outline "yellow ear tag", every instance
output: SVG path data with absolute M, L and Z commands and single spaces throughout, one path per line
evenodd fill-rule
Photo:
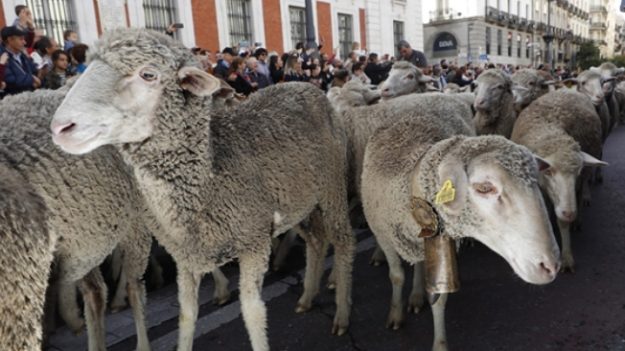
M 445 182 L 439 191 L 436 195 L 435 202 L 435 204 L 446 204 L 444 203 L 452 202 L 455 198 L 455 189 L 451 181 L 452 180 L 446 180 Z

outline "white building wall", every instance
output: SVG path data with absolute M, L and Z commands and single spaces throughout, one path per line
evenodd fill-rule
M 423 52 L 423 26 L 422 5 L 423 1 L 419 0 L 365 0 L 366 25 L 367 37 L 367 44 L 369 51 L 381 54 L 389 54 L 393 55 L 395 51 L 394 42 L 393 21 L 402 21 L 404 24 L 404 39 L 408 41 L 412 47 Z

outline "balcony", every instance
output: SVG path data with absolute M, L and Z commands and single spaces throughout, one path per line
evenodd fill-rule
M 608 12 L 606 6 L 600 5 L 592 5 L 594 6 L 590 6 L 590 11 L 591 13 L 595 13 L 599 12 L 605 15 L 607 15 Z
M 591 30 L 607 30 L 607 26 L 605 22 L 595 22 L 591 23 Z
M 597 45 L 602 46 L 606 46 L 608 45 L 606 40 L 602 39 L 598 40 L 600 39 L 596 39 L 592 41 Z
M 518 16 L 514 15 L 508 15 L 508 17 L 507 24 L 509 28 L 517 28 L 519 25 L 519 20 Z
M 492 23 L 497 22 L 499 16 L 499 12 L 496 8 L 490 7 L 487 8 L 486 17 L 486 21 Z

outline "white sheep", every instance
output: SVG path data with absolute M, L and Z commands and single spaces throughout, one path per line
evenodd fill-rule
M 396 328 L 403 320 L 402 290 L 404 278 L 400 257 L 414 265 L 417 272 L 423 270 L 425 228 L 434 223 L 433 233 L 457 239 L 469 237 L 480 241 L 506 259 L 518 275 L 527 282 L 541 284 L 551 282 L 557 274 L 559 263 L 559 254 L 538 185 L 538 165 L 534 157 L 526 148 L 515 144 L 500 136 L 467 137 L 469 131 L 451 123 L 449 116 L 421 114 L 375 131 L 367 145 L 362 176 L 362 193 L 363 205 L 368 222 L 387 258 L 389 265 L 389 275 L 393 289 L 387 325 Z M 447 294 L 442 294 L 432 306 L 434 325 L 434 350 L 446 350 L 444 311 Z M 416 288 L 422 302 L 425 291 L 422 273 L 416 275 Z M 437 192 L 442 192 L 444 184 L 448 192 L 454 190 L 446 200 L 437 201 Z
M 260 296 L 264 274 L 267 270 L 272 237 L 298 225 L 305 218 L 310 217 L 311 233 L 307 238 L 304 292 L 298 303 L 297 311 L 309 310 L 318 291 L 327 245 L 332 243 L 335 251 L 336 291 L 337 310 L 332 330 L 339 335 L 347 331 L 351 303 L 351 270 L 355 242 L 348 222 L 345 176 L 346 155 L 343 132 L 328 101 L 320 91 L 310 84 L 296 83 L 282 84 L 263 89 L 237 106 L 236 110 L 220 111 L 211 109 L 211 94 L 219 88 L 219 81 L 198 68 L 198 63 L 185 47 L 162 34 L 142 29 L 121 29 L 108 33 L 94 46 L 89 67 L 66 97 L 51 123 L 54 142 L 66 151 L 75 154 L 85 154 L 105 144 L 114 144 L 134 171 L 141 191 L 149 207 L 164 230 L 154 234 L 176 261 L 180 306 L 178 350 L 191 350 L 198 310 L 198 287 L 203 274 L 238 257 L 240 270 L 240 296 L 243 318 L 254 350 L 268 350 L 266 308 Z
M 532 69 L 522 69 L 515 72 L 511 77 L 512 83 L 512 90 L 514 97 L 514 105 L 517 112 L 518 113 L 539 97 L 550 92 L 556 82 L 547 78 L 545 72 Z
M 380 84 L 379 89 L 383 100 L 395 98 L 399 96 L 415 93 L 421 93 L 429 91 L 428 84 L 433 81 L 432 77 L 423 74 L 421 70 L 409 62 L 405 61 L 400 61 L 393 64 L 392 68 L 389 73 L 388 77 L 384 82 Z
M 602 152 L 601 123 L 588 96 L 576 92 L 558 91 L 546 94 L 532 103 L 519 115 L 512 134 L 511 140 L 525 146 L 549 163 L 550 167 L 540 174 L 540 184 L 553 204 L 562 240 L 562 269 L 574 270 L 574 264 L 570 235 L 570 224 L 577 218 L 579 194 L 575 195 L 578 183 L 587 193 L 588 185 L 584 178 L 578 181 L 583 166 L 602 166 L 607 164 L 599 160 Z

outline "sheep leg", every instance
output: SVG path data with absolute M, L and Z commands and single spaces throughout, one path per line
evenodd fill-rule
M 281 269 L 292 245 L 296 238 L 297 234 L 294 230 L 290 230 L 286 232 L 274 251 L 275 254 L 272 266 L 274 271 L 277 271 Z
M 447 344 L 445 322 L 445 307 L 447 300 L 447 294 L 440 294 L 438 298 L 434 304 L 432 304 L 432 308 L 434 327 L 434 341 L 432 349 L 434 351 L 447 351 Z
M 423 262 L 419 262 L 414 265 L 413 270 L 413 281 L 412 290 L 408 302 L 408 312 L 418 313 L 422 308 L 424 304 L 425 288 L 424 284 L 425 280 L 423 266 Z
M 582 169 L 581 176 L 581 190 L 583 205 L 587 207 L 590 206 L 591 200 L 590 185 L 590 181 L 592 177 L 592 170 L 586 167 Z M 578 210 L 578 211 L 581 210 L 581 206 Z
M 386 327 L 395 330 L 399 329 L 403 322 L 404 318 L 404 311 L 402 298 L 402 294 L 405 277 L 400 257 L 391 245 L 382 241 L 378 241 L 386 257 L 389 268 L 389 275 L 392 285 L 392 291 L 391 306 L 386 325 Z
M 60 276 L 58 286 L 59 291 L 58 294 L 59 312 L 62 318 L 68 326 L 75 334 L 79 334 L 85 328 L 85 322 L 81 317 L 81 312 L 78 304 L 76 283 L 67 281 Z
M 110 305 L 111 312 L 115 313 L 116 312 L 123 310 L 126 306 L 127 289 L 128 281 L 125 269 L 122 268 L 120 273 L 115 295 Z
M 215 305 L 222 305 L 228 302 L 230 298 L 230 292 L 228 288 L 229 282 L 227 278 L 219 268 L 215 268 L 211 273 L 212 273 L 215 285 L 215 288 L 213 297 L 213 301 Z
M 374 252 L 372 255 L 369 263 L 374 266 L 379 266 L 385 262 L 386 260 L 386 256 L 385 258 L 384 253 L 381 248 L 379 244 L 376 244 L 376 247 Z
M 257 255 L 241 255 L 239 260 L 240 270 L 240 295 L 241 309 L 244 322 L 249 335 L 253 351 L 265 351 L 269 350 L 268 340 L 266 333 L 266 308 L 261 296 L 262 286 L 264 275 L 268 268 L 269 251 L 267 254 L 262 256 Z
M 302 295 L 298 301 L 295 312 L 300 313 L 305 312 L 310 310 L 312 306 L 312 301 L 318 293 L 324 266 L 324 260 L 328 247 L 328 243 L 322 239 L 319 226 L 317 215 L 311 215 L 312 233 L 306 237 L 306 267 L 304 281 L 304 290 Z
M 561 271 L 567 271 L 574 272 L 574 260 L 572 251 L 571 240 L 570 223 L 564 221 L 558 220 L 558 225 L 561 237 L 562 248 L 561 253 L 561 260 L 562 262 Z
M 140 278 L 129 279 L 127 283 L 127 291 L 129 302 L 133 312 L 133 317 L 135 321 L 137 340 L 136 351 L 146 351 L 150 350 L 149 342 L 147 334 L 147 329 L 145 323 L 145 315 L 144 311 L 146 294 L 145 288 L 145 284 Z
M 104 321 L 106 305 L 107 288 L 98 266 L 80 280 L 79 286 L 85 303 L 85 315 L 88 337 L 88 351 L 106 351 L 105 336 L 106 330 Z
M 134 242 L 121 244 L 123 253 L 123 262 L 119 284 L 126 288 L 129 302 L 132 309 L 135 325 L 137 338 L 136 351 L 149 351 L 150 349 L 145 322 L 145 308 L 146 292 L 145 283 L 142 278 L 147 268 L 149 261 L 152 239 L 147 229 L 143 228 L 143 230 L 136 228 L 135 233 L 143 233 L 145 234 L 135 239 Z
M 347 239 L 343 241 L 337 240 L 332 243 L 334 247 L 334 270 L 336 278 L 335 285 L 336 287 L 335 298 L 337 309 L 334 319 L 332 333 L 339 336 L 346 333 L 349 325 L 349 318 L 351 310 L 351 297 L 352 275 L 352 269 L 354 257 L 354 239 L 350 230 L 345 230 L 346 236 L 342 236 Z
M 199 287 L 202 276 L 202 274 L 192 271 L 188 269 L 179 267 L 178 272 L 177 279 L 180 309 L 179 324 L 179 332 L 178 351 L 191 351 L 194 339 L 195 323 L 197 319 L 198 309 L 198 299 Z

